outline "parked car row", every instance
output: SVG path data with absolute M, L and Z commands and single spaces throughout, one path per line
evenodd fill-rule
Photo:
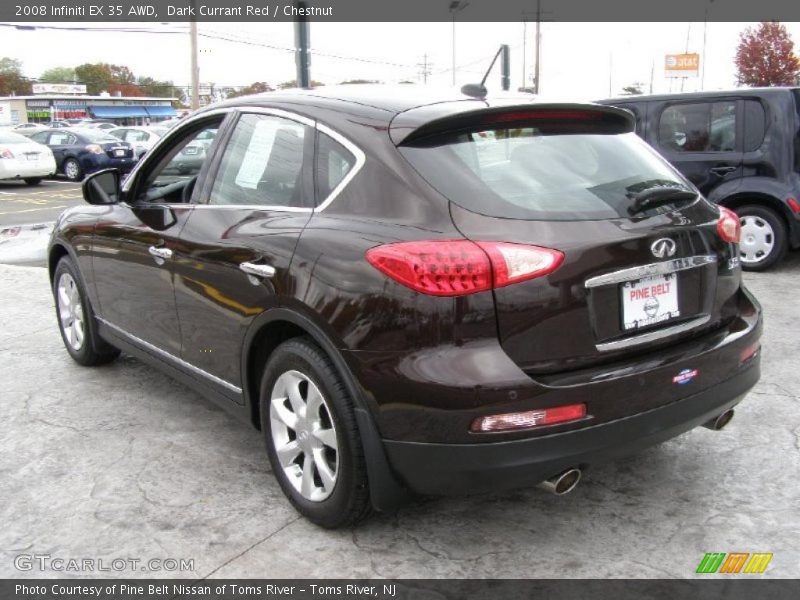
M 48 146 L 35 142 L 24 136 L 11 131 L 0 131 L 0 180 L 23 180 L 30 185 L 38 185 L 44 177 L 52 176 L 56 171 L 56 164 L 53 153 Z
M 756 271 L 768 269 L 778 263 L 790 248 L 800 248 L 800 88 L 758 88 L 729 91 L 628 97 L 603 100 L 599 103 L 624 108 L 632 112 L 636 120 L 636 133 L 668 160 L 710 201 L 733 210 L 739 216 L 742 229 L 740 256 L 743 268 Z

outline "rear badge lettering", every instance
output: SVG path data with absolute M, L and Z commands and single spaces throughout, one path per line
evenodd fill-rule
M 674 384 L 683 385 L 690 383 L 699 373 L 699 369 L 685 369 L 680 371 L 677 375 L 673 377 L 672 381 Z

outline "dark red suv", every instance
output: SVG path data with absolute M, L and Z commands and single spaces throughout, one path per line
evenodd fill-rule
M 571 490 L 587 467 L 665 440 L 702 424 L 719 430 L 759 376 L 760 307 L 742 284 L 738 250 L 739 221 L 731 212 L 708 203 L 691 184 L 635 135 L 630 112 L 600 105 L 531 103 L 527 98 L 424 97 L 424 90 L 350 86 L 239 98 L 196 113 L 172 130 L 150 151 L 121 186 L 114 170 L 98 173 L 83 183 L 87 206 L 66 210 L 57 224 L 50 244 L 50 268 L 59 324 L 68 353 L 82 365 L 111 361 L 122 350 L 158 366 L 263 431 L 274 473 L 292 504 L 313 522 L 330 527 L 355 522 L 370 510 L 390 507 L 409 493 L 454 494 L 540 484 L 557 494 Z M 211 129 L 218 131 L 196 171 L 173 169 L 183 149 Z

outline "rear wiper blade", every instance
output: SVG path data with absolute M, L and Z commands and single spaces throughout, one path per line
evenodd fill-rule
M 633 198 L 633 203 L 629 210 L 629 214 L 635 214 L 643 211 L 647 209 L 675 202 L 688 201 L 692 201 L 699 197 L 697 193 L 688 190 L 672 188 L 655 187 L 645 190 L 637 194 Z

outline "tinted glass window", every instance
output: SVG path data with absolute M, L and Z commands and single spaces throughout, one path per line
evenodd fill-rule
M 329 136 L 320 132 L 318 139 L 317 163 L 316 170 L 318 198 L 320 202 L 324 201 L 342 181 L 355 164 L 355 158 L 349 150 Z
M 134 142 L 147 141 L 149 137 L 149 134 L 143 131 L 135 130 L 128 130 L 125 134 L 123 139 L 128 142 Z
M 654 187 L 690 188 L 683 178 L 635 134 L 567 134 L 543 135 L 535 128 L 478 131 L 425 140 L 399 150 L 430 184 L 450 199 L 467 209 L 487 215 L 523 219 L 571 221 L 628 217 L 635 194 Z
M 662 112 L 659 122 L 659 144 L 663 149 L 680 152 L 709 152 L 732 151 L 736 150 L 736 101 L 722 101 L 672 105 Z
M 746 152 L 757 150 L 761 145 L 764 139 L 765 133 L 765 125 L 766 117 L 764 108 L 760 101 L 749 99 L 744 101 L 744 137 L 743 150 Z
M 291 120 L 269 115 L 244 114 L 240 118 L 226 147 L 211 193 L 210 204 L 282 206 L 305 207 L 308 199 L 303 184 L 303 166 L 311 163 L 306 159 L 305 140 L 314 133 L 306 126 Z
M 32 135 L 31 135 L 29 139 L 41 143 L 46 144 L 49 136 L 49 132 L 38 132 Z

